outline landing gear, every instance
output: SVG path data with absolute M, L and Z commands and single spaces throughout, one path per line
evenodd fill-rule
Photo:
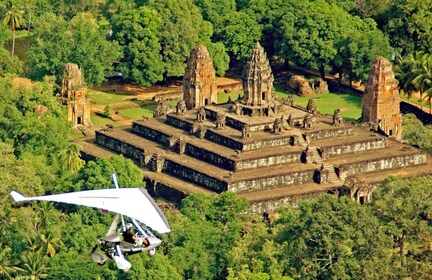
M 156 252 L 156 248 L 152 248 L 152 249 L 148 251 L 148 252 L 150 256 L 154 256 Z

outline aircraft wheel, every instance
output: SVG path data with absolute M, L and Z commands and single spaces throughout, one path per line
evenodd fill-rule
M 151 256 L 155 255 L 156 251 L 156 248 L 152 248 L 152 249 L 148 251 L 150 256 Z

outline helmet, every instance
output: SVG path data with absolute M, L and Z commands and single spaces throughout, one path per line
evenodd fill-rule
M 127 223 L 126 225 L 126 229 L 129 229 L 133 227 L 132 223 Z

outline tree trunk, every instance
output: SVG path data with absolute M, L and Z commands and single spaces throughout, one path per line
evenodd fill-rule
M 420 102 L 421 110 L 423 110 L 423 93 L 421 89 L 420 90 Z
M 15 28 L 13 31 L 13 40 L 12 45 L 11 56 L 14 56 L 15 40 L 16 35 Z
M 287 70 L 290 68 L 289 60 L 285 58 L 284 61 L 284 69 Z
M 340 86 L 342 83 L 342 73 L 341 69 L 338 73 L 338 85 Z
M 428 99 L 429 105 L 429 114 L 432 114 L 432 110 L 431 101 L 432 96 L 431 95 Z
M 323 65 L 322 64 L 319 68 L 321 78 L 324 80 L 325 80 L 325 71 L 323 70 L 325 70 Z

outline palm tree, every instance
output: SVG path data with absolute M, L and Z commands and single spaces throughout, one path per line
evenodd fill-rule
M 79 170 L 80 168 L 84 166 L 84 162 L 80 157 L 80 151 L 78 146 L 74 144 L 69 144 L 69 146 L 64 150 L 60 152 L 58 156 L 62 163 L 64 168 L 65 169 L 73 173 Z
M 11 249 L 8 247 L 2 245 L 4 244 L 0 244 L 0 279 L 12 279 L 12 276 L 20 272 L 25 271 L 17 266 L 16 267 L 16 263 L 13 259 L 9 258 L 11 254 Z
M 431 103 L 432 95 L 432 54 L 426 53 L 421 56 L 421 60 L 417 62 L 417 66 L 413 74 L 412 84 L 420 91 L 422 101 L 425 99 L 427 99 L 429 103 L 429 113 L 432 113 L 432 107 Z
M 15 5 L 13 0 L 10 0 L 6 5 L 7 11 L 3 20 L 4 25 L 8 25 L 13 32 L 13 42 L 12 46 L 11 55 L 14 56 L 15 43 L 16 35 L 16 29 L 21 27 L 21 26 L 23 22 L 23 16 L 22 18 L 23 11 L 18 9 Z
M 57 252 L 57 248 L 61 247 L 63 244 L 59 235 L 56 235 L 52 233 L 48 232 L 49 233 L 42 233 L 38 234 L 39 251 L 44 255 L 46 255 L 50 257 L 54 256 Z
M 31 279 L 42 279 L 47 277 L 46 256 L 42 256 L 40 253 L 36 252 L 28 252 L 22 255 L 22 266 L 24 269 L 26 275 L 30 276 Z

